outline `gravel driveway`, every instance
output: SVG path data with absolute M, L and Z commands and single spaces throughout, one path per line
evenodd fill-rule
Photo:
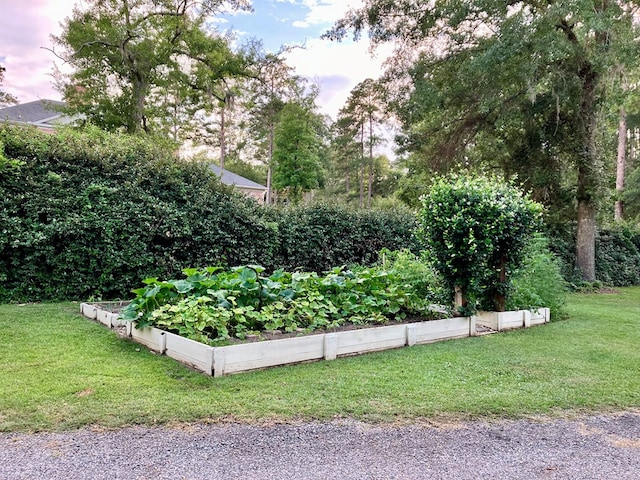
M 459 423 L 449 425 L 374 426 L 353 421 L 322 423 L 280 424 L 269 426 L 243 425 L 193 425 L 155 428 L 135 427 L 112 431 L 92 429 L 64 433 L 24 434 L 0 434 L 0 478 L 9 480 L 90 479 L 323 479 L 475 479 L 640 479 L 640 411 L 566 419 Z

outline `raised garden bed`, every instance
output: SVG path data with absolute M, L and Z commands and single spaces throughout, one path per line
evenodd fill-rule
M 166 355 L 202 372 L 215 377 L 274 366 L 318 360 L 333 360 L 339 357 L 451 339 L 478 335 L 478 329 L 494 331 L 538 325 L 549 321 L 549 309 L 541 309 L 534 311 L 524 310 L 512 312 L 481 312 L 477 316 L 461 317 L 342 331 L 320 333 L 295 337 L 261 341 L 217 347 L 207 345 L 152 327 L 137 329 L 133 323 L 120 320 L 117 312 L 118 306 L 112 303 L 94 304 L 84 303 L 80 306 L 82 314 L 111 328 L 118 328 L 122 334 L 158 353 Z

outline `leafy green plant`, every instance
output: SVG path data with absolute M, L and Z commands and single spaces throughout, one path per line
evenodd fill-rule
M 336 265 L 373 264 L 381 248 L 416 248 L 414 215 L 385 212 L 359 212 L 332 206 L 314 206 L 295 208 L 267 208 L 221 184 L 205 163 L 175 159 L 171 145 L 152 138 L 113 134 L 91 128 L 79 130 L 63 129 L 52 135 L 32 129 L 0 125 L 0 270 L 3 276 L 0 288 L 0 301 L 29 301 L 59 299 L 123 298 L 145 277 L 171 278 L 188 266 L 197 265 L 231 266 L 259 263 L 272 272 L 280 268 L 322 272 Z
M 434 318 L 438 315 L 431 310 L 429 297 L 422 298 L 395 269 L 375 268 L 364 268 L 354 271 L 336 268 L 322 276 L 314 272 L 299 272 L 289 273 L 279 270 L 268 276 L 264 275 L 264 267 L 249 265 L 223 270 L 216 268 L 183 270 L 186 279 L 163 281 L 154 278 L 144 279 L 145 286 L 134 291 L 136 297 L 122 313 L 123 319 L 135 321 L 138 328 L 151 325 L 208 343 L 217 343 L 233 338 L 243 339 L 249 334 L 269 330 L 289 332 L 336 328 L 346 323 L 358 324 L 385 323 L 391 320 L 402 320 L 409 315 L 425 318 Z
M 567 284 L 562 275 L 559 261 L 555 255 L 549 251 L 548 239 L 540 235 L 535 235 L 524 249 L 523 261 L 520 267 L 512 273 L 512 286 L 507 297 L 506 307 L 510 310 L 515 310 L 545 307 L 550 308 L 552 318 L 562 318 L 568 289 Z
M 523 250 L 533 232 L 540 226 L 542 206 L 534 202 L 512 185 L 498 178 L 469 177 L 460 175 L 437 178 L 428 194 L 422 200 L 423 204 L 419 215 L 420 225 L 418 232 L 420 237 L 424 239 L 436 270 L 440 272 L 451 293 L 458 292 L 461 297 L 460 307 L 471 312 L 478 306 L 501 311 L 505 309 L 505 299 L 509 286 L 508 280 L 510 272 L 519 265 L 523 257 Z

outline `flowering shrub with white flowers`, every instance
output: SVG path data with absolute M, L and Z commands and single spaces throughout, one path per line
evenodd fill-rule
M 530 238 L 540 227 L 543 207 L 531 199 L 512 184 L 502 179 L 473 176 L 456 175 L 436 179 L 428 194 L 422 198 L 422 207 L 419 214 L 420 225 L 418 232 L 428 248 L 435 268 L 442 274 L 449 289 L 457 294 L 457 305 L 462 313 L 470 313 L 478 308 L 504 310 L 506 295 L 509 289 L 509 273 L 521 264 L 525 247 Z

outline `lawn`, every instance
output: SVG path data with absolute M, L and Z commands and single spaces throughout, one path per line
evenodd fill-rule
M 585 411 L 615 410 L 640 407 L 640 288 L 624 288 L 612 294 L 571 295 L 567 309 L 569 317 L 544 326 L 488 336 L 456 340 L 322 362 L 283 367 L 215 379 L 192 371 L 166 357 L 158 356 L 79 315 L 79 304 L 0 305 L 0 431 L 66 430 L 91 425 L 117 427 L 133 424 L 154 424 L 201 421 L 228 421 L 265 422 L 349 417 L 367 421 L 389 422 L 422 419 L 456 419 L 486 417 L 519 417 L 538 414 L 555 415 Z

